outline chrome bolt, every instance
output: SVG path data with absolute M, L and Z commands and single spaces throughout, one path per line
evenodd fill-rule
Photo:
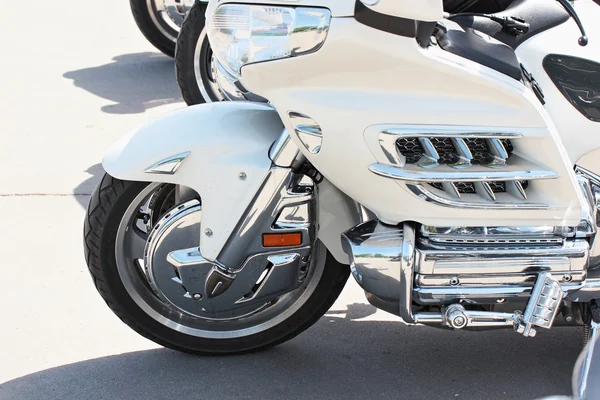
M 565 282 L 571 282 L 572 280 L 572 276 L 569 274 L 565 274 L 564 273 L 562 281 L 563 280 Z
M 459 316 L 454 319 L 453 324 L 455 326 L 463 326 L 465 323 L 465 318 L 461 316 Z
M 245 180 L 247 178 L 247 174 L 244 172 L 240 172 L 238 176 L 240 180 Z
M 457 277 L 452 277 L 449 282 L 449 283 L 451 283 L 449 284 L 454 286 L 459 284 L 460 282 L 459 278 Z
M 574 319 L 572 315 L 568 315 L 565 317 L 565 321 L 568 323 L 571 323 L 573 320 Z
M 197 293 L 193 295 L 193 299 L 196 300 L 200 300 L 202 299 L 202 295 L 198 293 Z
M 213 235 L 213 231 L 209 228 L 208 228 L 204 231 L 207 237 L 208 235 L 209 237 Z

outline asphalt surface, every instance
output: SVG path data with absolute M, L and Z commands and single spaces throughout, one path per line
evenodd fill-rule
M 569 393 L 571 370 L 580 347 L 580 329 L 558 328 L 540 333 L 535 339 L 525 339 L 510 331 L 477 332 L 453 332 L 418 326 L 409 328 L 396 318 L 367 305 L 357 285 L 351 280 L 337 303 L 313 328 L 286 344 L 262 353 L 232 357 L 194 357 L 161 348 L 130 330 L 111 313 L 93 287 L 83 259 L 82 234 L 84 210 L 92 190 L 103 173 L 100 162 L 103 151 L 125 132 L 157 115 L 184 106 L 175 82 L 172 60 L 155 51 L 137 30 L 126 1 L 106 0 L 99 2 L 35 2 L 17 18 L 3 18 L 0 44 L 3 51 L 0 103 L 0 257 L 0 399 L 145 399 L 534 399 L 545 395 Z

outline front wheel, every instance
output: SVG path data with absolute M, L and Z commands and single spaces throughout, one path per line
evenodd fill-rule
M 322 244 L 314 247 L 307 275 L 301 286 L 294 290 L 274 298 L 265 299 L 264 304 L 243 305 L 220 313 L 204 314 L 199 308 L 197 313 L 185 305 L 194 302 L 194 294 L 186 293 L 188 299 L 181 297 L 181 303 L 170 301 L 173 290 L 182 290 L 175 275 L 163 280 L 168 283 L 157 292 L 155 276 L 148 276 L 148 268 L 144 264 L 144 255 L 157 232 L 170 232 L 159 239 L 163 243 L 170 240 L 179 248 L 191 248 L 199 242 L 201 211 L 200 198 L 190 198 L 182 203 L 177 203 L 179 191 L 174 185 L 124 181 L 105 175 L 91 197 L 84 228 L 84 238 L 86 260 L 97 289 L 108 305 L 120 319 L 140 334 L 166 347 L 186 352 L 202 354 L 230 354 L 258 350 L 277 345 L 294 337 L 315 323 L 331 306 L 341 292 L 349 275 L 349 268 L 335 261 Z M 176 226 L 166 226 L 164 221 L 175 213 L 183 215 Z M 173 271 L 160 270 L 156 274 L 168 274 Z

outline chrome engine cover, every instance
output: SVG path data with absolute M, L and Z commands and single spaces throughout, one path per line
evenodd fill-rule
M 413 313 L 414 304 L 418 304 L 425 308 L 445 308 L 453 304 L 474 305 L 492 305 L 508 302 L 526 302 L 543 284 L 539 280 L 554 284 L 566 301 L 587 302 L 600 296 L 600 271 L 597 260 L 599 242 L 596 238 L 599 221 L 597 217 L 600 206 L 600 181 L 585 171 L 577 169 L 581 189 L 588 202 L 581 223 L 575 227 L 461 227 L 445 228 L 422 226 L 406 223 L 400 226 L 385 225 L 376 219 L 360 224 L 343 235 L 344 250 L 350 255 L 353 276 L 365 291 L 370 302 L 378 307 L 402 317 L 406 322 L 441 323 L 447 325 L 447 317 L 439 313 Z M 500 325 L 520 326 L 519 317 L 507 314 L 490 316 Z M 485 318 L 479 314 L 475 316 L 465 314 L 465 318 Z

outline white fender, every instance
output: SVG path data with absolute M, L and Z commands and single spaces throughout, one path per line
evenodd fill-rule
M 110 175 L 122 180 L 179 184 L 194 189 L 202 198 L 202 213 L 200 251 L 204 258 L 214 261 L 250 203 L 259 190 L 272 163 L 268 155 L 270 147 L 281 133 L 283 126 L 278 115 L 270 106 L 259 103 L 243 102 L 220 102 L 189 107 L 163 115 L 127 135 L 109 149 L 103 160 L 103 167 Z M 326 180 L 319 185 L 319 238 L 339 262 L 348 264 L 348 258 L 341 248 L 341 233 L 360 223 L 360 216 L 353 201 Z M 174 172 L 170 171 L 174 164 L 168 164 L 157 173 L 145 172 L 151 167 L 175 156 L 184 159 Z
M 220 102 L 189 107 L 166 114 L 152 121 L 121 139 L 106 153 L 102 164 L 108 174 L 122 180 L 173 183 L 193 188 L 202 198 L 202 214 L 200 251 L 206 259 L 214 261 L 250 202 L 259 189 L 271 164 L 268 153 L 270 146 L 284 129 L 278 115 L 269 105 L 247 102 Z M 149 167 L 170 157 L 190 152 L 173 174 L 144 172 Z

